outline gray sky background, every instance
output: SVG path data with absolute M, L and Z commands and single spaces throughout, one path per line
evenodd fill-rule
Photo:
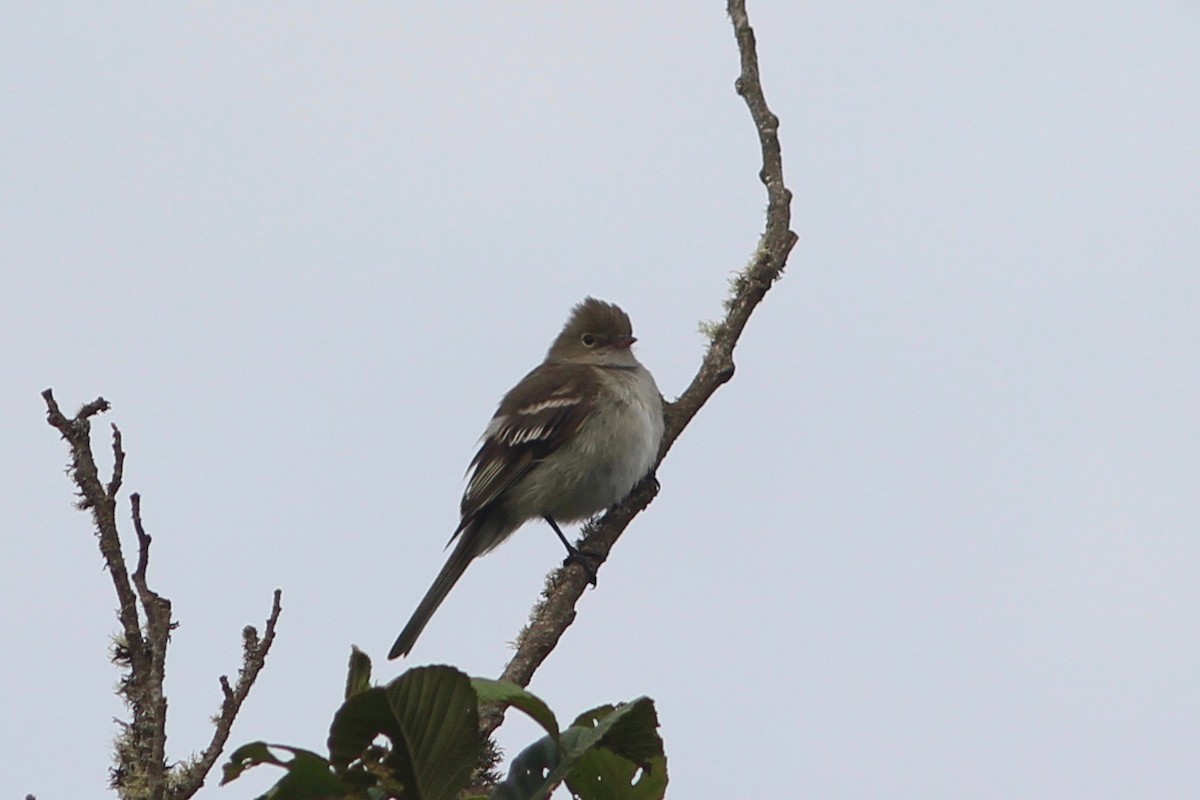
M 278 642 L 231 738 L 234 745 L 260 738 L 322 749 L 352 642 L 373 655 L 380 680 L 400 672 L 382 657 L 442 562 L 472 448 L 502 393 L 540 359 L 571 305 L 589 293 L 622 304 L 634 318 L 640 356 L 673 398 L 693 375 L 704 344 L 696 323 L 719 316 L 728 278 L 754 251 L 764 206 L 753 126 L 732 86 L 738 57 L 721 3 L 485 4 L 67 4 L 9 2 L 0 14 L 0 252 L 7 305 L 0 319 L 0 502 L 6 510 L 0 610 L 4 633 L 1 797 L 102 797 L 118 706 L 106 654 L 116 605 L 85 515 L 72 509 L 65 448 L 45 422 L 39 391 L 51 385 L 66 409 L 103 394 L 126 437 L 128 490 L 139 491 L 154 544 L 151 578 L 181 620 L 169 658 L 170 756 L 178 760 L 207 743 L 221 675 L 238 669 L 241 626 L 263 623 L 274 587 L 285 590 Z M 1194 3 L 751 3 L 768 99 L 778 114 L 799 242 L 786 277 L 755 315 L 737 352 L 738 372 L 685 433 L 660 471 L 663 493 L 622 540 L 567 636 L 531 685 L 564 719 L 594 705 L 648 694 L 657 700 L 675 797 L 1186 798 L 1200 797 L 1200 322 L 1200 11 Z M 451 662 L 476 675 L 495 675 L 561 547 L 544 526 L 531 526 L 470 570 L 427 630 L 409 663 Z M 200 797 L 250 797 L 278 776 L 265 772 Z M 513 753 L 537 731 L 511 719 L 501 740 Z

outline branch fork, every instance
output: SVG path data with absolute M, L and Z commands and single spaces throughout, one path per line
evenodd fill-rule
M 273 641 L 280 610 L 281 593 L 277 589 L 262 640 L 253 626 L 243 630 L 243 661 L 236 686 L 231 686 L 226 676 L 219 677 L 223 698 L 210 743 L 193 759 L 168 767 L 165 756 L 167 700 L 164 690 L 166 652 L 174 627 L 171 601 L 150 588 L 147 576 L 152 538 L 146 531 L 142 519 L 140 494 L 130 494 L 131 513 L 138 545 L 137 561 L 132 577 L 128 572 L 116 521 L 116 498 L 122 486 L 125 457 L 120 430 L 112 424 L 113 470 L 107 485 L 101 481 L 91 446 L 91 419 L 111 407 L 102 397 L 86 404 L 70 419 L 62 413 L 50 388 L 41 393 L 47 406 L 47 420 L 69 445 L 71 456 L 69 472 L 79 491 L 78 508 L 91 511 L 101 553 L 118 597 L 118 618 L 122 629 L 113 645 L 113 661 L 124 670 L 118 691 L 133 715 L 131 722 L 117 721 L 122 730 L 116 741 L 117 761 L 112 770 L 111 783 L 123 798 L 158 800 L 185 800 L 197 792 L 221 753 L 240 707 L 262 668 Z

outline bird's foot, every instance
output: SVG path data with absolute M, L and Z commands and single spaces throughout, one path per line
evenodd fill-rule
M 596 558 L 583 553 L 571 543 L 562 532 L 557 523 L 551 516 L 547 515 L 544 519 L 551 527 L 567 550 L 568 554 L 563 563 L 564 568 L 573 563 L 577 564 L 585 571 L 590 583 L 594 588 L 597 584 L 597 570 L 599 565 L 603 560 L 603 556 Z
M 568 554 L 563 562 L 563 568 L 573 564 L 577 564 L 583 569 L 588 578 L 589 582 L 593 587 L 597 586 L 598 568 L 600 562 L 595 558 L 582 552 L 573 546 L 568 546 Z

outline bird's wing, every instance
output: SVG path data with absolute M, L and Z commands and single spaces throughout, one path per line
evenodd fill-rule
M 482 443 L 469 468 L 471 475 L 461 503 L 462 522 L 459 531 L 531 470 L 540 461 L 564 445 L 593 410 L 598 386 L 586 367 L 544 364 L 531 372 L 506 395 L 484 434 Z

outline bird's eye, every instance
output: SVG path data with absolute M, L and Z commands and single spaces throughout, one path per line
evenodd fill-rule
M 593 347 L 596 343 L 596 338 L 593 334 L 589 333 L 584 333 L 581 338 L 582 343 L 587 347 Z

